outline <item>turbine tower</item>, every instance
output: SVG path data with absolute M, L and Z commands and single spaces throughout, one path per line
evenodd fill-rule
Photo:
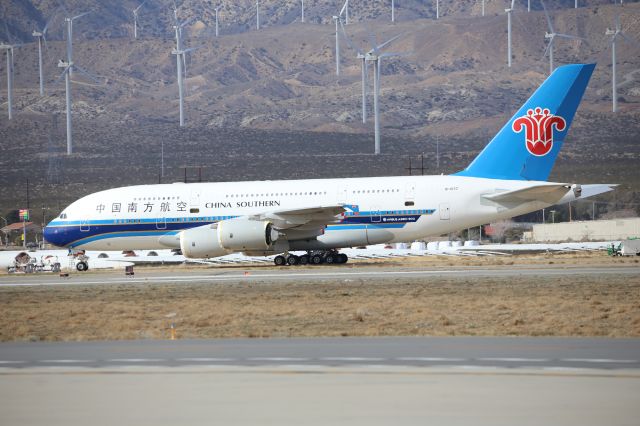
M 339 16 L 338 16 L 333 15 L 333 19 L 335 23 L 335 48 L 336 70 L 336 75 L 339 76 L 340 74 L 340 60 L 339 39 L 339 34 L 338 27 L 341 22 Z
M 305 22 L 304 9 L 304 0 L 301 0 L 301 22 L 303 23 Z
M 391 21 L 394 22 L 395 22 L 395 1 L 393 0 L 391 2 Z
M 512 64 L 512 24 L 511 15 L 514 9 L 515 0 L 512 0 L 510 8 L 505 9 L 505 12 L 507 15 L 508 44 L 507 48 L 508 52 L 507 51 L 508 61 L 508 67 L 510 68 Z
M 0 46 L 0 50 L 6 50 L 7 66 L 7 94 L 8 114 L 8 118 L 10 121 L 13 117 L 13 113 L 12 109 L 13 103 L 13 78 L 14 58 L 13 60 L 14 52 L 14 48 L 19 47 L 18 45 L 8 44 L 1 43 Z
M 550 61 L 550 75 L 554 69 L 554 58 L 553 54 L 554 42 L 556 37 L 571 39 L 582 40 L 583 38 L 576 36 L 558 33 L 556 33 L 553 27 L 552 21 L 549 14 L 543 1 L 541 0 L 541 3 L 543 7 L 548 25 L 550 31 L 545 33 L 545 38 L 549 40 L 548 44 L 545 50 L 545 55 L 548 53 Z
M 214 8 L 215 12 L 215 36 L 218 37 L 219 35 L 219 25 L 218 21 L 219 15 L 219 10 L 220 6 L 218 6 Z
M 635 44 L 632 40 L 627 37 L 622 31 L 620 20 L 620 15 L 616 16 L 615 27 L 614 29 L 607 28 L 605 34 L 606 35 L 611 37 L 612 65 L 612 112 L 617 112 L 618 108 L 617 101 L 617 79 L 616 70 L 617 66 L 616 47 L 617 38 L 620 37 L 627 42 L 631 44 Z
M 260 15 L 259 4 L 259 0 L 256 0 L 256 27 L 258 31 L 260 28 Z
M 133 10 L 134 22 L 134 39 L 137 39 L 138 35 L 138 11 L 143 7 L 147 0 L 144 0 L 140 5 Z
M 436 19 L 439 19 L 439 0 L 436 0 Z

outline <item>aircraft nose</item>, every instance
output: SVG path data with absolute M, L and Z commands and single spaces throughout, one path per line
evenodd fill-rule
M 61 227 L 55 227 L 50 225 L 45 227 L 43 232 L 44 238 L 47 242 L 56 246 L 63 247 L 68 243 L 67 238 L 66 232 L 65 228 Z

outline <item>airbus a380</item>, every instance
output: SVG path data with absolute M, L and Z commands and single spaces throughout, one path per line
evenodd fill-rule
M 533 94 L 466 169 L 448 176 L 415 176 L 301 180 L 142 185 L 105 190 L 86 196 L 71 204 L 45 228 L 45 240 L 55 245 L 74 249 L 119 250 L 179 248 L 187 258 L 207 258 L 221 256 L 234 252 L 275 256 L 275 264 L 322 263 L 344 263 L 348 259 L 338 249 L 352 246 L 411 241 L 483 224 L 610 191 L 613 185 L 581 185 L 569 182 L 546 182 L 595 66 L 578 64 L 559 67 Z

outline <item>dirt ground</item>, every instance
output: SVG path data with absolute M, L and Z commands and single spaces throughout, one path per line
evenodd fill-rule
M 593 275 L 579 276 L 532 276 L 515 279 L 504 277 L 451 277 L 363 279 L 352 278 L 278 284 L 257 281 L 220 284 L 135 284 L 100 286 L 73 286 L 2 288 L 0 280 L 0 313 L 3 325 L 0 329 L 0 341 L 39 341 L 150 339 L 168 338 L 170 322 L 175 322 L 178 338 L 325 336 L 440 336 L 444 335 L 585 336 L 640 337 L 640 276 Z M 430 258 L 398 259 L 376 263 L 436 268 L 486 265 L 516 267 L 602 265 L 629 265 L 637 263 L 637 258 L 613 259 L 601 253 L 557 255 L 525 255 L 486 259 Z M 245 265 L 234 269 L 247 270 Z M 179 271 L 180 267 L 166 268 Z

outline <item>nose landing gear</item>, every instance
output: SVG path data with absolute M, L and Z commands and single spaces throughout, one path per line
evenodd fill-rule
M 304 265 L 308 264 L 315 265 L 327 264 L 328 265 L 348 263 L 348 257 L 345 253 L 340 253 L 336 250 L 327 250 L 325 251 L 310 251 L 303 255 L 299 256 L 292 254 L 279 255 L 274 258 L 274 264 L 277 266 L 289 266 Z

